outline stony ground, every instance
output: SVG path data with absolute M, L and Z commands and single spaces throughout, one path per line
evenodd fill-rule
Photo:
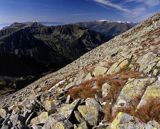
M 160 13 L 159 13 L 134 28 L 93 50 L 62 69 L 52 74 L 45 76 L 27 87 L 9 96 L 2 96 L 0 99 L 0 127 L 3 129 L 17 128 L 28 129 L 32 128 L 35 129 L 92 129 L 160 129 L 160 49 Z

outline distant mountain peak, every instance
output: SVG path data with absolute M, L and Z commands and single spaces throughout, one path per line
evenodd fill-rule
M 39 22 L 32 22 L 28 24 L 29 26 L 34 27 L 44 27 L 46 25 L 44 25 Z

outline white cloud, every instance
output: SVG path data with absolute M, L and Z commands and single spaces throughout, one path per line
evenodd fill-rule
M 160 4 L 160 0 L 125 0 L 126 3 L 132 2 L 141 3 L 150 7 L 156 6 Z
M 120 11 L 121 11 L 123 16 L 127 18 L 125 19 L 137 20 L 135 21 L 140 21 L 146 18 L 152 14 L 154 14 L 154 12 L 149 12 L 148 9 L 153 8 L 155 6 L 160 5 L 160 0 L 124 0 L 120 3 L 121 2 L 117 3 L 113 3 L 115 2 L 112 0 L 91 0 L 97 3 L 102 4 L 102 5 L 111 7 Z M 127 7 L 127 3 L 131 3 L 132 2 L 138 3 L 136 4 L 132 3 L 135 5 L 131 8 Z
M 114 8 L 123 12 L 130 13 L 131 13 L 129 9 L 122 7 L 121 5 L 115 4 L 108 0 L 93 0 L 93 1 L 104 5 L 107 6 Z
M 160 0 L 147 0 L 145 1 L 146 5 L 151 6 L 155 6 L 160 4 Z

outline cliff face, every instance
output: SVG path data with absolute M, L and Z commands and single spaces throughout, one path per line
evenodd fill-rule
M 100 129 L 104 128 L 111 129 L 139 129 L 143 128 L 147 129 L 160 128 L 160 93 L 160 50 L 159 52 L 160 44 L 160 14 L 157 14 L 152 17 L 122 35 L 118 36 L 84 55 L 77 60 L 56 72 L 48 75 L 42 78 L 25 88 L 11 95 L 0 99 L 1 103 L 0 104 L 2 108 L 0 112 L 2 127 L 12 127 L 27 128 L 31 127 L 36 128 L 51 129 L 72 128 L 79 129 L 77 128 L 87 129 L 91 128 Z

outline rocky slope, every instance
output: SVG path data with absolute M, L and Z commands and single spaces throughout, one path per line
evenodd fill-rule
M 143 129 L 160 129 L 160 71 L 160 50 L 159 52 L 160 44 L 160 12 L 122 35 L 118 36 L 84 55 L 77 60 L 56 72 L 48 75 L 40 79 L 23 89 L 11 95 L 7 96 L 1 97 L 0 102 L 1 107 L 0 112 L 0 122 L 2 128 L 19 128 L 48 129 L 92 129 Z

